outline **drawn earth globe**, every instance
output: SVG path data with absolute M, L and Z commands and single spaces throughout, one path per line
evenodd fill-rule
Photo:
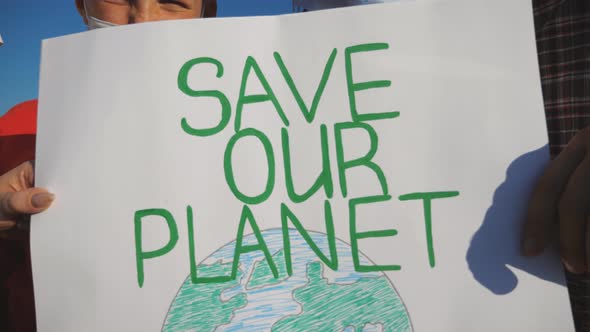
M 336 239 L 338 258 L 338 268 L 335 272 L 322 262 L 296 230 L 290 230 L 289 235 L 291 245 L 292 275 L 287 274 L 281 229 L 270 229 L 262 233 L 279 277 L 275 278 L 262 251 L 258 250 L 242 254 L 239 261 L 239 267 L 235 280 L 218 283 L 192 283 L 190 275 L 184 281 L 170 307 L 161 331 L 169 332 L 192 331 L 367 331 L 412 331 L 410 318 L 402 300 L 390 281 L 382 272 L 359 273 L 354 271 L 350 245 Z M 198 277 L 230 275 L 236 242 L 232 242 L 219 249 L 198 265 Z M 311 238 L 324 253 L 330 258 L 327 235 L 317 232 L 309 232 Z M 244 236 L 244 245 L 256 245 L 257 241 L 254 235 Z M 367 258 L 361 255 L 361 263 L 372 264 Z

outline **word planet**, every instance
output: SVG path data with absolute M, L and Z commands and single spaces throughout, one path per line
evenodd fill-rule
M 296 230 L 290 229 L 291 251 L 293 258 L 293 272 L 290 277 L 286 270 L 281 229 L 270 229 L 262 233 L 279 273 L 279 278 L 274 277 L 263 253 L 259 250 L 242 254 L 237 279 L 222 283 L 192 283 L 190 275 L 184 281 L 170 307 L 162 329 L 165 332 L 196 331 L 356 331 L 412 331 L 409 315 L 399 295 L 385 274 L 381 272 L 355 272 L 350 246 L 342 241 L 336 241 L 339 263 L 338 271 L 333 271 L 323 264 Z M 235 241 L 219 249 L 197 266 L 199 274 L 204 277 L 230 275 L 235 245 Z M 329 247 L 325 233 L 309 232 L 314 242 L 324 251 Z M 255 235 L 247 235 L 243 240 L 245 245 L 257 245 Z M 362 255 L 361 260 L 368 265 L 372 263 Z

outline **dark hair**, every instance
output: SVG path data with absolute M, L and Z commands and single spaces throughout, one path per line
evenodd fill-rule
M 217 0 L 203 0 L 204 12 L 204 17 L 216 17 L 217 13 Z

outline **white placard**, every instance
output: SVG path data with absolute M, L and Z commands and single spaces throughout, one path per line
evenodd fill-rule
M 467 1 L 440 2 L 387 4 L 274 17 L 171 21 L 103 29 L 44 41 L 40 87 L 36 183 L 58 195 L 51 209 L 33 218 L 31 240 L 37 320 L 39 331 L 269 331 L 468 331 L 573 331 L 567 291 L 558 257 L 553 252 L 532 260 L 519 256 L 519 234 L 530 190 L 549 157 L 535 45 L 532 12 L 529 1 Z

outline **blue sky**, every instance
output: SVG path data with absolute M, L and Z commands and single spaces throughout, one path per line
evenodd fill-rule
M 0 0 L 0 33 L 5 43 L 0 49 L 0 115 L 4 114 L 9 108 L 20 102 L 36 98 L 38 90 L 38 78 L 41 40 L 63 35 L 87 30 L 75 9 L 74 0 Z M 218 16 L 271 15 L 292 12 L 291 0 L 218 0 Z

